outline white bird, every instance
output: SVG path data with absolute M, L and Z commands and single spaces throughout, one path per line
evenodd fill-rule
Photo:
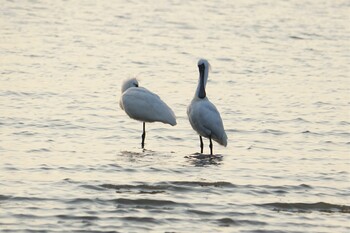
M 195 95 L 187 109 L 187 114 L 191 125 L 194 130 L 199 134 L 200 140 L 201 153 L 203 153 L 203 142 L 202 137 L 209 138 L 210 142 L 210 152 L 212 156 L 213 150 L 212 139 L 222 145 L 227 147 L 227 136 L 225 132 L 222 120 L 220 114 L 214 104 L 212 104 L 206 96 L 205 88 L 207 82 L 210 65 L 206 59 L 201 59 L 198 61 L 199 75 L 199 80 Z
M 142 141 L 141 145 L 144 149 L 144 143 L 146 134 L 145 129 L 145 122 L 160 122 L 172 125 L 172 126 L 176 125 L 176 118 L 174 112 L 161 100 L 159 96 L 144 88 L 139 86 L 138 82 L 136 78 L 132 78 L 124 81 L 121 91 L 122 93 L 119 103 L 120 106 L 126 113 L 130 118 L 143 122 L 143 128 Z

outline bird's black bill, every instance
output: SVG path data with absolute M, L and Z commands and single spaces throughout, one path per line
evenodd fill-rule
M 206 97 L 205 86 L 204 80 L 205 70 L 205 66 L 204 64 L 197 66 L 199 67 L 200 77 L 199 90 L 198 97 L 202 99 Z

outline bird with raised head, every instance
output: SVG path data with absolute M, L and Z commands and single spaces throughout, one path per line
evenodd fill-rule
M 199 134 L 200 141 L 201 153 L 203 153 L 203 141 L 202 136 L 209 139 L 210 154 L 213 155 L 213 148 L 212 139 L 221 145 L 227 146 L 227 137 L 226 133 L 224 129 L 223 122 L 219 112 L 213 103 L 210 102 L 206 94 L 206 90 L 205 90 L 208 78 L 209 71 L 210 65 L 208 61 L 204 59 L 200 59 L 198 62 L 199 74 L 199 79 L 197 88 L 194 96 L 187 110 L 187 114 L 191 125 L 194 130 Z

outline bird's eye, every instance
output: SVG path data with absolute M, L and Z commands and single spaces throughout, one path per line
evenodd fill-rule
M 137 87 L 138 87 L 138 84 L 134 83 L 134 86 Z

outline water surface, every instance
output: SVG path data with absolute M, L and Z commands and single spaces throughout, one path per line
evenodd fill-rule
M 349 154 L 350 139 L 349 97 L 349 1 L 214 1 L 165 1 L 155 4 L 151 0 L 141 3 L 126 1 L 75 1 L 24 1 L 3 1 L 1 10 L 0 79 L 0 229 L 4 232 L 83 232 L 306 232 L 349 232 L 350 209 Z M 212 66 L 207 87 L 207 95 L 221 113 L 229 140 L 227 148 L 214 144 L 215 158 L 199 154 L 199 139 L 187 120 L 186 109 L 194 94 L 198 79 L 197 60 L 202 57 L 207 58 Z M 142 124 L 128 118 L 118 105 L 122 80 L 136 76 L 141 85 L 159 94 L 172 108 L 177 116 L 178 125 L 173 127 L 159 123 L 147 124 L 146 150 L 140 149 Z M 209 152 L 208 144 L 205 140 L 205 153 Z

